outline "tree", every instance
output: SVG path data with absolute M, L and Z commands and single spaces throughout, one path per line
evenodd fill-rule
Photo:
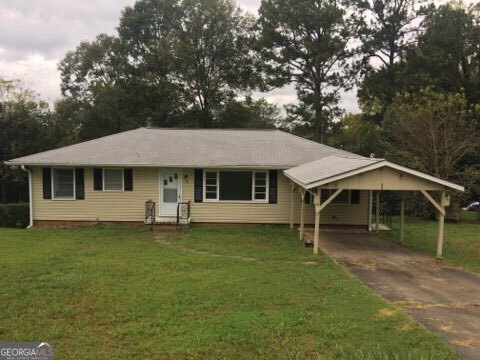
M 244 15 L 240 9 L 230 0 L 184 0 L 181 7 L 184 15 L 181 22 L 181 28 L 177 35 L 175 50 L 175 55 L 179 63 L 178 76 L 185 90 L 186 99 L 190 106 L 191 112 L 196 120 L 194 126 L 207 128 L 213 126 L 215 122 L 215 112 L 222 108 L 228 100 L 233 98 L 255 86 L 255 76 L 253 59 L 250 48 L 252 30 L 254 22 L 252 18 Z
M 417 21 L 419 13 L 415 8 L 420 0 L 361 0 L 357 2 L 357 7 L 364 17 L 364 25 L 361 32 L 362 50 L 364 54 L 365 70 L 365 76 L 358 92 L 359 99 L 363 106 L 376 111 L 371 115 L 379 122 L 398 91 L 398 84 L 400 69 L 399 62 L 409 47 L 415 40 L 415 33 L 418 27 Z M 372 107 L 372 102 L 376 102 L 379 106 Z
M 226 104 L 226 105 L 218 117 L 218 126 L 224 128 L 230 127 L 237 128 L 262 129 L 271 129 L 279 127 L 283 120 L 283 117 L 278 106 L 269 103 L 264 99 L 253 100 L 251 97 L 247 97 L 244 101 L 233 100 Z
M 465 192 L 459 196 L 463 203 L 467 204 L 471 201 L 480 201 L 480 168 L 478 163 L 474 165 L 467 165 L 456 174 L 456 179 L 457 177 L 459 183 L 465 186 Z
M 409 166 L 428 172 L 445 179 L 452 179 L 455 175 L 456 167 L 465 157 L 478 151 L 480 147 L 479 139 L 480 133 L 478 125 L 478 108 L 474 111 L 470 110 L 464 94 L 460 93 L 438 93 L 429 88 L 421 90 L 418 94 L 406 93 L 397 95 L 390 110 L 386 115 L 385 128 L 391 144 L 390 151 L 393 158 Z
M 145 124 L 146 118 L 151 118 L 155 125 L 164 127 L 179 126 L 211 127 L 216 124 L 217 117 L 228 102 L 255 85 L 255 73 L 250 48 L 252 20 L 241 12 L 231 0 L 142 0 L 136 2 L 133 7 L 126 7 L 121 16 L 117 34 L 111 37 L 101 33 L 93 42 L 83 42 L 75 50 L 68 53 L 59 65 L 62 77 L 62 94 L 72 98 L 71 104 L 78 103 L 77 119 L 81 122 L 79 133 L 80 139 L 87 139 L 133 128 Z
M 26 88 L 17 80 L 11 80 L 0 77 L 0 202 L 11 202 L 26 201 L 28 197 L 28 189 L 26 185 L 26 173 L 18 169 L 13 169 L 3 164 L 4 161 L 23 156 L 51 148 L 52 144 L 48 136 L 51 114 L 47 103 L 40 100 L 34 92 Z
M 347 114 L 338 122 L 338 130 L 334 135 L 330 137 L 329 145 L 348 151 L 365 156 L 369 156 L 373 154 L 377 157 L 383 157 L 385 154 L 385 147 L 382 128 L 376 123 L 364 119 L 365 114 Z
M 58 65 L 61 75 L 61 89 L 65 101 L 69 102 L 70 107 L 64 107 L 59 115 L 68 117 L 59 121 L 65 122 L 69 119 L 76 118 L 75 122 L 80 122 L 78 134 L 80 140 L 85 140 L 132 128 L 126 121 L 128 108 L 132 103 L 125 95 L 127 84 L 127 76 L 125 72 L 125 64 L 121 54 L 121 46 L 117 38 L 100 33 L 93 42 L 83 42 L 73 51 L 68 52 Z M 68 108 L 75 112 L 71 114 L 65 113 Z M 75 111 L 72 105 L 77 105 Z
M 118 36 L 121 49 L 121 56 L 124 60 L 125 67 L 122 72 L 127 80 L 125 87 L 126 101 L 131 109 L 123 111 L 123 116 L 135 118 L 138 125 L 144 125 L 146 118 L 151 118 L 153 124 L 161 127 L 182 126 L 182 117 L 187 107 L 183 92 L 183 85 L 178 78 L 179 61 L 175 53 L 175 45 L 180 31 L 183 14 L 181 2 L 177 0 L 142 0 L 135 3 L 133 7 L 126 7 L 123 11 L 118 29 Z
M 59 63 L 58 68 L 61 74 L 61 90 L 62 94 L 72 96 L 79 100 L 87 102 L 93 102 L 95 97 L 95 93 L 97 89 L 114 83 L 118 81 L 121 70 L 119 69 L 118 54 L 119 43 L 117 39 L 111 36 L 104 34 L 99 34 L 94 41 L 90 42 L 85 41 L 80 43 L 74 51 L 69 51 Z
M 355 12 L 347 12 L 350 1 L 303 0 L 264 0 L 259 11 L 259 23 L 261 35 L 257 46 L 266 63 L 266 68 L 270 76 L 270 86 L 282 86 L 289 83 L 295 83 L 300 106 L 291 108 L 297 114 L 301 114 L 305 125 L 313 131 L 313 138 L 322 143 L 333 118 L 341 113 L 338 103 L 340 89 L 350 89 L 354 79 L 352 61 L 356 51 L 354 43 L 361 20 L 355 16 Z
M 480 93 L 479 89 L 480 83 L 480 26 L 478 14 L 479 5 L 466 8 L 460 3 L 448 3 L 429 13 L 424 20 L 425 31 L 419 36 L 417 46 L 411 49 L 406 57 L 406 66 L 403 77 L 411 90 L 429 86 L 441 92 L 457 92 L 464 91 L 469 104 L 474 105 L 480 101 Z

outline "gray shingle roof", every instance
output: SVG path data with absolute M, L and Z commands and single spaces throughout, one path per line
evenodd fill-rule
M 331 155 L 320 159 L 316 160 L 284 171 L 287 176 L 295 181 L 307 186 L 315 182 L 329 178 L 333 176 L 337 176 L 340 174 L 347 173 L 385 160 L 382 159 L 360 157 Z
M 117 166 L 212 167 L 259 167 L 284 169 L 334 155 L 360 159 L 366 159 L 361 156 L 310 141 L 306 139 L 278 130 L 181 129 L 140 128 L 135 130 L 128 131 L 81 143 L 24 157 L 12 160 L 6 163 L 12 165 L 50 165 Z

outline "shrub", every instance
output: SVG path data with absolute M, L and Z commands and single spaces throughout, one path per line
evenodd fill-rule
M 24 228 L 28 226 L 29 222 L 29 203 L 17 203 L 15 204 L 0 204 L 0 227 L 15 227 Z

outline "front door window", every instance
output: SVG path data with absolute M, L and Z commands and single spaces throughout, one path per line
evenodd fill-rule
M 180 200 L 180 173 L 177 171 L 161 171 L 160 180 L 161 178 L 161 187 L 160 212 L 159 216 L 169 216 L 176 215 L 177 204 Z

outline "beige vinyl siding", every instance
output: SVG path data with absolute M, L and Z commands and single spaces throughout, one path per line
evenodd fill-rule
M 33 167 L 33 211 L 35 220 L 94 221 L 144 221 L 145 202 L 151 199 L 157 203 L 156 214 L 159 215 L 159 176 L 161 169 L 155 168 L 133 168 L 133 191 L 93 191 L 93 168 L 85 168 L 85 200 L 57 200 L 43 199 L 42 172 L 42 167 Z M 290 217 L 290 182 L 279 169 L 278 174 L 277 204 L 260 203 L 222 202 L 214 202 L 194 203 L 194 169 L 183 169 L 182 178 L 182 193 L 183 201 L 191 201 L 191 210 L 192 222 L 237 223 L 267 223 L 288 224 Z M 321 223 L 328 224 L 368 225 L 368 191 L 361 191 L 360 204 L 356 205 L 340 205 L 330 204 L 321 212 Z M 301 204 L 299 192 L 295 191 L 294 202 L 295 222 L 299 223 L 300 209 Z M 314 220 L 313 204 L 305 204 L 306 213 L 305 220 L 307 224 L 313 224 Z
M 278 171 L 278 175 L 277 204 L 260 203 L 230 202 L 212 202 L 194 203 L 194 173 L 193 169 L 184 169 L 183 174 L 183 201 L 191 201 L 191 210 L 192 222 L 214 222 L 237 223 L 289 223 L 290 215 L 290 200 L 291 186 L 289 180 L 284 176 L 282 171 Z M 361 191 L 360 200 L 360 204 L 354 205 L 342 205 L 330 204 L 321 212 L 321 223 L 326 224 L 368 225 L 368 201 L 369 203 L 368 191 Z M 305 204 L 306 213 L 305 220 L 307 224 L 314 224 L 314 204 Z M 298 190 L 294 195 L 294 199 L 295 223 L 299 222 L 301 202 Z
M 133 168 L 133 191 L 93 191 L 93 168 L 85 168 L 84 176 L 85 192 L 85 200 L 57 200 L 43 199 L 42 167 L 33 167 L 33 208 L 34 220 L 54 220 L 77 221 L 144 221 L 145 213 L 145 202 L 151 199 L 157 203 L 157 210 L 158 212 L 159 177 L 159 170 L 156 168 Z

